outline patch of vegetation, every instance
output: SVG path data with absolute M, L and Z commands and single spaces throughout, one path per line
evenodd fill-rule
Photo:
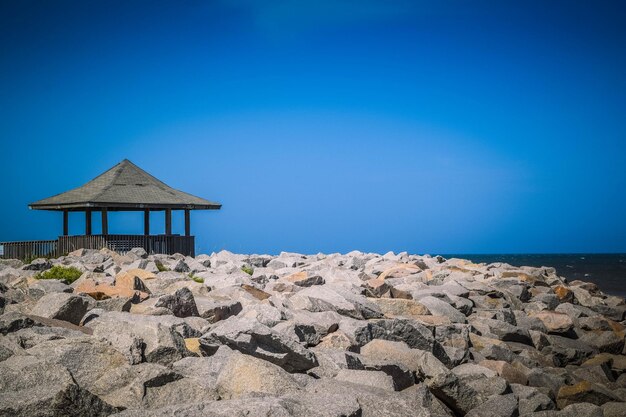
M 159 272 L 163 272 L 170 271 L 170 269 L 166 267 L 159 261 L 155 261 L 156 266 Z
M 67 267 L 56 265 L 51 268 L 38 274 L 33 278 L 38 279 L 55 279 L 60 280 L 66 283 L 66 284 L 70 284 L 78 279 L 82 274 L 80 270 L 74 267 Z
M 254 271 L 252 267 L 248 265 L 243 265 L 241 268 L 241 270 L 249 275 L 252 275 Z
M 204 284 L 204 278 L 195 276 L 193 274 L 189 274 L 189 278 L 198 283 Z

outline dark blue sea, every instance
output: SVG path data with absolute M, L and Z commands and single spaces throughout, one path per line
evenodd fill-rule
M 558 275 L 566 278 L 570 281 L 575 280 L 589 281 L 597 284 L 604 293 L 626 297 L 626 254 L 491 254 L 485 255 L 455 254 L 453 255 L 441 255 L 447 258 L 455 257 L 470 260 L 475 263 L 486 262 L 484 263 L 504 262 L 516 266 L 548 266 L 556 268 Z

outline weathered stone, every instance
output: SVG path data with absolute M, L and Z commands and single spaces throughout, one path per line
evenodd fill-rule
M 299 386 L 295 379 L 288 373 L 280 367 L 268 362 L 248 355 L 240 354 L 235 354 L 225 363 L 217 380 L 217 388 L 221 397 L 226 399 L 239 397 L 244 395 L 257 394 L 264 394 L 281 395 L 297 391 Z
M 503 361 L 488 360 L 484 360 L 478 364 L 482 366 L 492 370 L 505 379 L 510 383 L 515 383 L 525 385 L 528 383 L 528 379 L 525 374 L 508 363 Z
M 31 310 L 31 314 L 38 316 L 67 321 L 74 324 L 79 324 L 82 318 L 87 311 L 89 303 L 86 298 L 72 294 L 64 293 L 52 293 L 46 295 L 39 299 L 35 307 Z
M 518 397 L 519 403 L 519 411 L 520 415 L 523 415 L 545 410 L 552 410 L 556 409 L 556 406 L 550 397 L 535 387 L 530 387 L 513 383 L 510 386 L 513 393 Z
M 117 297 L 130 298 L 134 302 L 139 302 L 148 298 L 150 294 L 122 287 L 118 287 L 105 283 L 99 283 L 90 279 L 85 279 L 73 289 L 76 294 L 84 294 L 89 296 L 96 300 L 104 300 L 110 298 Z
M 126 358 L 119 352 L 105 342 L 83 334 L 79 337 L 75 337 L 43 341 L 29 348 L 28 353 L 30 357 L 47 364 L 59 364 L 71 372 L 73 378 L 81 387 L 89 389 L 95 381 L 114 369 L 127 363 Z
M 148 277 L 155 275 L 139 269 L 131 269 L 131 270 L 123 272 L 118 273 L 115 278 L 115 286 L 143 292 L 150 293 L 150 290 L 147 288 L 142 279 L 141 276 Z
M 449 318 L 452 322 L 457 323 L 466 323 L 466 316 L 453 307 L 449 304 L 437 298 L 431 296 L 427 296 L 418 299 L 418 302 L 423 305 L 429 310 L 432 315 L 439 316 L 444 316 Z
M 356 370 L 348 369 L 341 369 L 335 378 L 339 381 L 352 382 L 350 383 L 361 384 L 382 389 L 388 391 L 394 391 L 394 383 L 392 377 L 381 371 Z
M 424 326 L 412 320 L 398 319 L 392 319 L 388 320 L 378 320 L 369 322 L 356 329 L 354 336 L 358 345 L 362 346 L 375 339 L 380 339 L 405 342 L 409 347 L 433 352 L 435 345 L 439 346 L 430 330 Z
M 53 266 L 52 265 L 49 259 L 42 258 L 38 258 L 33 260 L 30 264 L 25 265 L 21 268 L 24 270 L 39 271 L 44 271 L 51 268 Z
M 183 358 L 189 354 L 185 346 L 184 338 L 178 333 L 174 324 L 167 323 L 157 317 L 133 315 L 128 313 L 107 312 L 87 324 L 93 329 L 94 336 L 105 338 L 118 350 L 125 355 L 131 363 L 150 362 L 168 364 Z
M 381 312 L 388 318 L 400 318 L 398 317 L 410 318 L 419 317 L 430 314 L 430 312 L 423 304 L 411 299 L 387 298 L 378 298 L 370 300 L 370 301 L 378 306 Z
M 620 401 L 620 399 L 612 392 L 603 386 L 586 381 L 581 381 L 580 383 L 569 386 L 564 386 L 560 388 L 557 397 L 557 405 L 561 409 L 571 404 L 583 402 L 601 405 L 607 402 L 616 401 Z
M 300 344 L 282 336 L 278 333 L 252 319 L 232 317 L 215 324 L 201 339 L 200 344 L 205 345 L 226 345 L 243 353 L 258 357 L 280 366 L 290 372 L 304 371 L 318 365 L 315 356 L 311 351 L 303 348 Z
M 284 278 L 287 281 L 301 287 L 309 287 L 315 285 L 321 285 L 325 283 L 323 277 L 316 275 L 309 275 L 306 271 L 302 271 L 290 275 Z
M 242 306 L 241 302 L 234 300 L 216 300 L 204 297 L 196 297 L 194 298 L 200 317 L 207 319 L 211 323 L 215 323 L 217 322 L 238 314 L 242 311 Z
M 550 311 L 542 311 L 531 314 L 532 316 L 537 318 L 542 321 L 548 332 L 555 333 L 565 333 L 569 331 L 573 326 L 573 322 L 571 318 L 566 314 L 562 313 L 558 313 Z
M 489 398 L 484 402 L 465 415 L 468 417 L 516 417 L 518 414 L 518 403 L 515 394 L 509 394 L 505 395 L 495 395 Z
M 177 317 L 200 316 L 192 293 L 188 288 L 184 287 L 175 292 L 174 294 L 162 296 L 155 305 L 155 307 L 164 307 L 169 309 Z
M 5 335 L 17 331 L 21 329 L 28 328 L 36 325 L 34 321 L 26 315 L 16 312 L 6 313 L 7 314 L 0 315 L 0 334 Z
M 10 367 L 5 364 L 0 364 L 0 415 L 7 416 L 60 416 L 64 415 L 89 416 L 107 416 L 119 410 L 111 406 L 77 384 L 70 373 L 62 366 L 50 364 L 24 362 Z
M 602 405 L 603 417 L 621 417 L 626 416 L 626 402 L 608 402 Z

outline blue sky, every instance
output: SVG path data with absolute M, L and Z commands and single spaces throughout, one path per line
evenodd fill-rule
M 60 213 L 27 210 L 27 203 L 79 186 L 126 157 L 173 187 L 223 203 L 223 211 L 192 212 L 192 228 L 199 252 L 227 249 L 238 252 L 406 251 L 419 253 L 626 252 L 626 9 L 623 2 L 396 1 L 86 1 L 0 1 L 0 157 L 3 197 L 0 207 L 0 240 L 52 239 L 62 231 Z M 110 233 L 141 233 L 139 214 L 111 214 Z M 72 215 L 70 233 L 83 233 L 83 217 Z M 162 214 L 154 214 L 153 229 L 162 233 Z M 174 231 L 182 233 L 182 213 L 174 216 Z

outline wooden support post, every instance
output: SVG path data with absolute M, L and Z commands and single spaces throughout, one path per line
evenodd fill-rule
M 189 209 L 185 209 L 184 211 L 185 223 L 185 236 L 190 236 L 190 211 Z
M 171 218 L 172 210 L 170 209 L 166 209 L 165 214 L 165 234 L 167 235 L 171 235 L 172 233 L 171 222 Z
M 150 210 L 148 209 L 144 209 L 144 235 L 149 235 L 150 233 Z
M 68 235 L 68 212 L 69 211 L 65 210 L 63 212 L 63 235 L 66 236 Z
M 92 217 L 91 215 L 92 213 L 90 209 L 86 209 L 85 213 L 85 217 L 86 223 L 85 222 L 86 227 L 85 228 L 85 235 L 91 235 L 92 233 Z
M 106 208 L 102 208 L 101 213 L 102 233 L 102 235 L 108 235 L 108 213 Z

